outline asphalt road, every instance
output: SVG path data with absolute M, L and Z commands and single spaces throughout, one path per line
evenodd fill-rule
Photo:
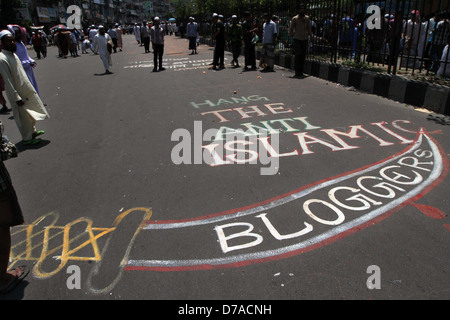
M 264 300 L 341 299 L 450 299 L 450 238 L 448 158 L 450 151 L 450 120 L 442 116 L 420 112 L 408 106 L 312 77 L 293 79 L 291 71 L 277 67 L 274 73 L 245 72 L 230 65 L 232 55 L 226 54 L 226 68 L 218 71 L 209 70 L 213 49 L 202 45 L 197 55 L 189 55 L 188 40 L 167 36 L 164 58 L 165 71 L 153 73 L 153 54 L 146 54 L 130 34 L 124 37 L 124 51 L 113 54 L 112 75 L 105 75 L 100 58 L 91 53 L 75 58 L 59 59 L 55 48 L 51 47 L 47 58 L 39 61 L 35 72 L 43 101 L 47 104 L 51 118 L 38 123 L 37 128 L 46 131 L 39 146 L 25 147 L 20 142 L 20 135 L 10 115 L 1 115 L 6 134 L 21 150 L 19 157 L 6 162 L 28 224 L 13 229 L 12 266 L 26 264 L 32 272 L 16 290 L 1 299 L 27 299 Z M 226 140 L 238 129 L 245 131 L 250 142 Z M 259 128 L 270 130 L 271 136 L 256 135 Z M 206 137 L 212 133 L 217 139 L 212 142 Z M 257 149 L 238 152 L 251 145 Z

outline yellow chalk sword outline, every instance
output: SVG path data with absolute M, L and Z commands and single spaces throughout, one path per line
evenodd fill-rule
M 11 248 L 10 262 L 9 269 L 13 268 L 19 261 L 37 261 L 33 269 L 34 276 L 43 279 L 51 277 L 63 269 L 66 265 L 68 261 L 101 261 L 102 255 L 97 240 L 106 235 L 116 230 L 117 227 L 128 214 L 134 211 L 144 211 L 145 215 L 143 221 L 149 220 L 152 213 L 150 209 L 144 208 L 133 208 L 122 213 L 114 220 L 113 227 L 109 228 L 105 228 L 93 227 L 93 221 L 89 218 L 83 217 L 75 220 L 63 226 L 57 226 L 55 225 L 60 215 L 56 212 L 50 212 L 40 217 L 30 224 L 16 227 L 18 229 L 12 232 L 12 237 L 25 232 L 26 239 L 14 244 Z M 61 255 L 54 257 L 62 262 L 52 271 L 48 272 L 43 270 L 42 266 L 46 258 L 61 250 Z M 70 231 L 72 227 L 79 223 L 87 223 L 85 231 L 70 239 Z M 93 256 L 78 256 L 74 254 L 91 244 L 93 251 Z M 53 217 L 52 222 L 41 230 L 34 232 L 35 227 L 48 217 Z M 53 248 L 49 248 L 49 241 L 63 234 L 63 239 L 61 244 Z M 74 248 L 69 247 L 75 242 L 87 234 L 89 239 Z M 33 250 L 42 246 L 41 252 L 39 257 L 33 256 Z M 25 250 L 19 253 L 14 253 L 15 248 L 25 244 Z M 33 239 L 43 234 L 42 242 L 33 244 Z M 125 255 L 127 258 L 131 247 L 131 242 Z M 136 232 L 135 237 L 142 228 L 142 223 Z M 50 232 L 57 230 L 54 234 Z

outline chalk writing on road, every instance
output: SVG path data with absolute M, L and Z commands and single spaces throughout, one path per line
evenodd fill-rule
M 370 165 L 296 189 L 291 192 L 245 207 L 181 221 L 151 221 L 152 211 L 147 208 L 133 208 L 118 215 L 111 227 L 94 227 L 92 219 L 83 217 L 63 225 L 57 225 L 61 215 L 54 212 L 46 214 L 30 224 L 13 228 L 13 242 L 10 268 L 20 261 L 35 261 L 33 272 L 35 277 L 42 279 L 53 277 L 72 261 L 90 261 L 95 263 L 87 279 L 88 291 L 93 294 L 109 293 L 120 280 L 124 271 L 174 271 L 212 269 L 241 266 L 286 258 L 306 252 L 340 239 L 371 225 L 410 203 L 433 218 L 442 218 L 443 213 L 414 203 L 440 183 L 449 171 L 446 155 L 438 144 L 425 130 L 421 129 L 411 144 L 402 151 Z M 178 247 L 184 238 L 198 240 L 194 251 L 180 251 Z M 153 239 L 165 239 L 166 248 L 152 248 Z M 166 258 L 163 254 L 177 252 L 177 257 Z M 103 264 L 108 270 L 99 276 Z M 296 210 L 298 215 L 290 215 L 291 210 Z
M 118 215 L 114 222 L 112 227 L 107 228 L 101 227 L 94 227 L 92 219 L 84 217 L 75 220 L 64 225 L 57 225 L 60 218 L 60 213 L 52 212 L 41 216 L 32 223 L 15 227 L 12 231 L 12 237 L 13 243 L 11 248 L 10 263 L 9 268 L 12 268 L 21 261 L 31 261 L 35 263 L 33 270 L 33 275 L 38 278 L 45 279 L 53 276 L 62 270 L 69 262 L 80 261 L 89 261 L 100 262 L 104 256 L 101 251 L 105 249 L 106 245 L 101 249 L 99 245 L 99 240 L 109 234 L 108 244 L 114 233 L 125 219 L 133 214 L 140 214 L 144 213 L 144 218 L 138 221 L 138 226 L 136 230 L 136 235 L 142 229 L 142 221 L 150 220 L 151 214 L 151 210 L 147 208 L 133 208 Z M 131 240 L 126 245 L 130 246 Z
M 168 246 L 150 258 L 138 253 L 128 261 L 127 270 L 174 271 L 212 269 L 241 266 L 286 258 L 306 252 L 340 239 L 369 226 L 407 205 L 412 204 L 421 198 L 441 182 L 448 172 L 448 165 L 445 153 L 426 131 L 421 129 L 418 133 L 417 138 L 404 150 L 376 163 L 336 176 L 328 178 L 256 204 L 192 219 L 176 221 L 149 221 L 141 234 L 150 245 L 153 238 L 178 239 L 173 245 L 183 242 L 182 237 L 189 239 L 196 239 L 198 245 L 195 250 L 182 252 L 175 247 Z M 163 257 L 166 252 L 179 252 L 180 258 L 170 259 Z M 209 252 L 209 257 L 205 256 L 204 252 Z
M 163 67 L 169 70 L 178 71 L 184 71 L 189 70 L 202 69 L 210 67 L 211 59 L 193 59 L 191 60 L 187 58 L 169 58 L 167 59 L 163 59 Z M 125 69 L 150 68 L 154 67 L 153 61 L 147 60 L 140 61 L 135 61 L 130 63 L 130 64 L 123 67 Z

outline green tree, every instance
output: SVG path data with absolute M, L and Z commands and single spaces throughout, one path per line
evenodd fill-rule
M 20 0 L 0 0 L 0 26 L 2 29 L 6 27 L 6 25 L 10 23 L 15 22 L 13 17 L 15 17 L 15 13 L 13 9 L 15 8 L 19 8 L 23 7 L 23 2 Z

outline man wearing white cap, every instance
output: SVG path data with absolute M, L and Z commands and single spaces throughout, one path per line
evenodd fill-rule
M 216 70 L 218 65 L 220 69 L 225 68 L 224 63 L 225 38 L 225 28 L 223 23 L 220 19 L 220 16 L 214 12 L 213 17 L 213 39 L 215 39 L 215 45 L 213 59 L 213 65 L 211 69 Z
M 197 41 L 197 23 L 193 20 L 196 20 L 192 17 L 190 17 L 189 20 L 189 22 L 186 27 L 186 33 L 188 37 L 189 41 L 189 48 L 191 51 L 192 49 L 191 54 L 196 54 L 197 52 L 196 39 Z
M 22 137 L 24 145 L 36 144 L 42 141 L 35 138 L 45 132 L 43 131 L 36 131 L 35 125 L 37 121 L 49 118 L 47 111 L 37 92 L 29 80 L 20 60 L 14 52 L 17 48 L 14 37 L 11 32 L 7 30 L 0 31 L 0 39 L 3 51 L 0 54 L 0 74 L 4 81 L 6 94 L 11 104 L 14 118 Z
M 135 38 L 138 44 L 141 44 L 142 47 L 141 40 L 141 29 L 140 27 L 136 22 L 133 30 L 133 32 L 135 36 Z
M 95 53 L 98 53 L 103 63 L 105 70 L 105 74 L 112 74 L 109 69 L 112 64 L 111 56 L 112 50 L 112 46 L 113 48 L 111 37 L 107 34 L 104 26 L 100 25 L 98 28 L 98 34 L 94 38 L 93 48 Z
M 234 67 L 239 67 L 238 57 L 239 57 L 241 50 L 243 35 L 242 26 L 238 23 L 238 19 L 236 15 L 232 15 L 232 23 L 230 27 L 229 28 L 228 35 L 230 40 L 233 59 L 231 63 Z
M 93 43 L 93 41 L 96 34 L 97 36 L 98 31 L 99 30 L 95 28 L 95 25 L 91 25 L 90 30 L 89 28 L 89 32 L 88 34 L 90 42 Z
M 162 66 L 162 58 L 164 50 L 164 34 L 165 34 L 164 30 L 160 25 L 160 21 L 159 17 L 155 17 L 154 20 L 154 24 L 151 28 L 151 37 L 152 47 L 154 54 L 154 67 L 153 72 L 157 72 L 158 70 L 158 65 L 159 67 L 159 71 L 162 71 L 166 69 Z

